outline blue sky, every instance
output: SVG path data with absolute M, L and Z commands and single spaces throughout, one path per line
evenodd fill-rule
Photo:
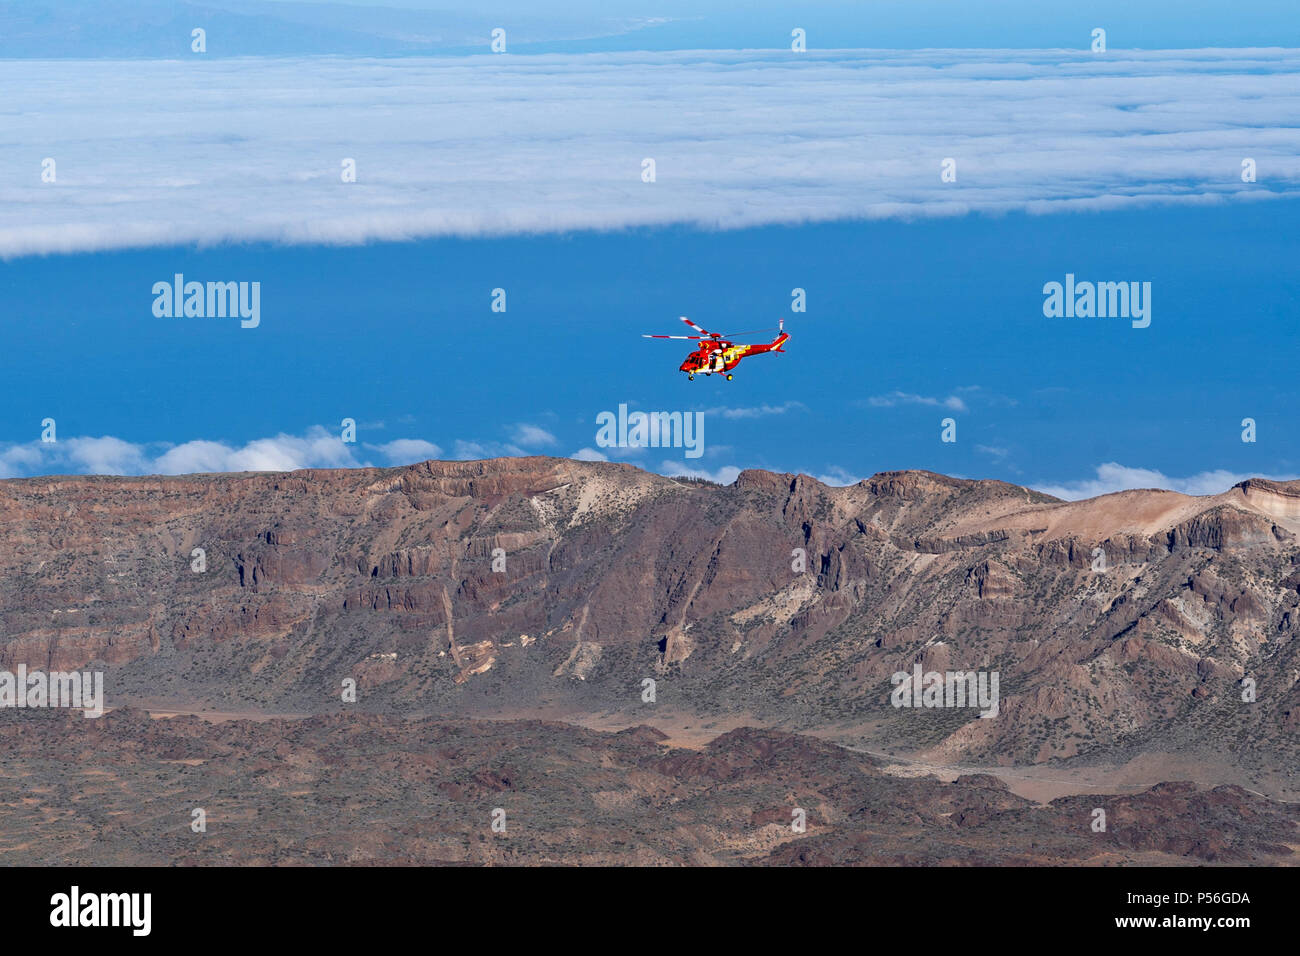
M 389 463 L 384 447 L 398 439 L 433 442 L 443 458 L 526 452 L 570 455 L 594 446 L 597 414 L 626 402 L 632 409 L 706 411 L 705 456 L 692 462 L 679 450 L 606 450 L 607 455 L 667 472 L 702 471 L 724 479 L 737 466 L 802 471 L 844 481 L 895 468 L 918 468 L 1067 489 L 1108 463 L 1160 472 L 1172 484 L 1205 473 L 1300 475 L 1294 368 L 1297 240 L 1295 203 L 1288 201 L 1248 206 L 841 224 L 711 232 L 681 228 L 553 237 L 434 240 L 337 248 L 256 245 L 25 258 L 0 266 L 0 285 L 9 301 L 9 353 L 25 357 L 9 372 L 3 440 L 32 442 L 44 417 L 55 417 L 61 436 L 114 436 L 156 458 L 164 449 L 149 443 L 212 439 L 236 451 L 255 439 L 284 435 L 299 441 L 350 416 L 361 425 L 357 446 L 306 453 L 300 464 Z M 677 332 L 679 312 L 723 331 L 769 327 L 782 315 L 792 336 L 785 355 L 747 359 L 731 383 L 678 374 L 685 343 L 643 340 L 640 332 Z M 236 319 L 155 319 L 150 287 L 178 270 L 191 279 L 263 277 L 262 325 L 243 330 Z M 1152 324 L 1139 330 L 1123 319 L 1047 319 L 1041 286 L 1066 274 L 1152 282 Z M 120 464 L 102 447 L 101 470 L 136 470 L 129 455 Z M 790 313 L 790 291 L 806 289 L 808 313 Z M 1243 417 L 1257 419 L 1258 442 L 1240 441 Z M 945 416 L 958 422 L 957 443 L 939 441 Z M 491 289 L 507 289 L 507 312 L 491 312 Z
M 247 59 L 4 61 L 6 139 L 0 143 L 0 285 L 7 364 L 0 421 L 0 477 L 73 472 L 139 473 L 374 464 L 505 454 L 602 455 L 660 471 L 729 480 L 742 467 L 806 472 L 840 484 L 899 467 L 1013 481 L 1072 497 L 1143 485 L 1212 494 L 1249 475 L 1300 476 L 1295 374 L 1300 133 L 1300 52 L 1169 48 L 1300 44 L 1270 3 L 1233 15 L 1226 4 L 1095 5 L 1043 13 L 1043 5 L 1003 3 L 989 17 L 935 16 L 921 4 L 813 4 L 799 19 L 835 34 L 835 46 L 970 46 L 970 50 L 894 52 L 734 52 L 787 13 L 762 2 L 742 21 L 720 6 L 658 34 L 669 52 L 623 53 L 648 27 L 607 35 L 595 54 L 582 26 L 593 17 L 687 17 L 687 4 L 568 4 L 545 53 L 386 60 L 338 56 Z M 747 359 L 731 383 L 677 373 L 686 343 L 642 340 L 640 333 L 679 333 L 679 314 L 722 332 L 772 327 L 783 316 L 792 337 L 785 354 Z M 597 414 L 629 408 L 704 413 L 706 452 L 595 448 Z M 1150 282 L 1151 326 L 1137 330 L 1126 318 L 1046 318 L 1042 286 L 1070 274 L 1081 280 Z M 152 286 L 180 272 L 189 280 L 260 282 L 262 322 L 154 316 Z M 1075 29 L 1098 15 L 1111 32 L 1107 54 L 1091 54 Z M 334 24 L 381 24 L 387 14 L 300 9 Z M 358 182 L 340 183 L 340 157 L 357 159 Z M 355 445 L 337 439 L 343 417 L 359 423 Z M 1241 182 L 1242 157 L 1257 160 L 1258 182 Z M 956 158 L 957 182 L 940 182 L 942 158 Z M 58 442 L 39 442 L 44 418 L 56 419 Z M 791 312 L 792 289 L 806 290 L 807 313 Z M 43 158 L 57 160 L 57 181 L 40 181 Z M 941 419 L 956 420 L 957 441 L 941 442 Z M 506 289 L 507 312 L 491 311 L 492 289 Z M 657 159 L 657 181 L 642 182 L 643 158 Z M 1242 442 L 1242 418 L 1256 420 L 1257 441 Z M 490 9 L 522 15 L 537 8 L 506 2 Z
M 295 0 L 116 0 L 5 0 L 0 6 L 0 56 L 180 56 L 189 51 L 188 26 L 202 26 L 210 32 L 210 56 L 330 54 L 399 55 L 434 52 L 464 54 L 485 43 L 491 27 L 504 26 L 520 53 L 631 50 L 785 48 L 793 26 L 805 29 L 812 48 L 1075 48 L 1098 26 L 1106 28 L 1113 47 L 1152 49 L 1300 45 L 1300 24 L 1292 0 L 1260 0 L 1247 4 L 1216 0 L 984 0 L 978 4 L 939 0 L 749 0 L 745 3 L 681 0 L 484 0 L 469 8 L 443 0 L 358 0 L 347 3 L 318 3 Z

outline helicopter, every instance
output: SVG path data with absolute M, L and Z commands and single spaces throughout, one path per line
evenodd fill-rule
M 687 317 L 681 315 L 680 320 L 699 333 L 698 335 L 658 335 L 642 334 L 647 338 L 686 340 L 695 340 L 701 342 L 699 348 L 688 356 L 678 369 L 688 374 L 688 380 L 693 380 L 697 373 L 708 375 L 723 374 L 728 382 L 734 378 L 730 371 L 745 357 L 766 352 L 784 352 L 782 345 L 791 337 L 783 331 L 783 318 L 779 321 L 778 336 L 771 343 L 735 344 L 720 333 L 710 332 L 694 323 Z M 774 330 L 766 329 L 735 334 L 732 338 L 769 332 Z

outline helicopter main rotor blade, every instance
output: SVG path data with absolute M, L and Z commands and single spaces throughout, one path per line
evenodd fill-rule
M 698 340 L 705 337 L 699 336 L 675 335 L 659 335 L 643 334 L 641 337 L 665 339 L 690 340 Z
M 703 335 L 709 337 L 717 337 L 716 335 L 701 327 L 692 321 L 688 317 L 682 316 L 680 318 L 683 322 Z

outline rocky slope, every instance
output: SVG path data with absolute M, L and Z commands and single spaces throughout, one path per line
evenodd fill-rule
M 1133 795 L 1065 797 L 1040 806 L 1016 796 L 992 776 L 968 774 L 951 783 L 897 778 L 881 772 L 875 760 L 808 737 L 745 727 L 720 736 L 698 751 L 669 748 L 650 726 L 606 734 L 540 721 L 444 721 L 352 713 L 291 720 L 210 722 L 193 717 L 158 719 L 124 708 L 92 722 L 73 715 L 28 712 L 0 726 L 0 863 L 73 865 L 534 864 L 970 865 L 1288 864 L 1300 839 L 1300 808 L 1271 802 L 1237 787 L 1166 783 Z M 1093 830 L 1098 809 L 1106 814 L 1105 830 Z
M 938 760 L 1033 763 L 1070 758 L 1117 761 L 1144 751 L 1193 754 L 1231 763 L 1276 794 L 1294 788 L 1300 731 L 1300 546 L 1300 484 L 1252 480 L 1210 498 L 1137 490 L 1069 504 L 1004 482 L 959 480 L 922 472 L 888 472 L 842 489 L 806 477 L 745 471 L 731 487 L 664 478 L 628 466 L 538 457 L 472 462 L 429 462 L 404 468 L 157 478 L 64 477 L 0 481 L 0 668 L 104 668 L 109 705 L 162 700 L 195 700 L 317 713 L 344 708 L 453 715 L 514 712 L 539 707 L 628 712 L 652 723 L 652 706 L 747 715 L 794 729 L 850 728 L 864 743 Z M 1000 714 L 981 720 L 974 710 L 891 708 L 891 673 L 982 669 L 1000 674 Z M 339 689 L 346 678 L 358 681 L 358 703 L 342 704 Z M 643 701 L 645 679 L 656 680 L 656 703 Z M 1243 701 L 1243 678 L 1254 682 L 1256 701 Z

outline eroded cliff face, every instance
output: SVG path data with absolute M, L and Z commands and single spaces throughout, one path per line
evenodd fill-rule
M 804 477 L 747 470 L 729 487 L 665 478 L 622 465 L 540 457 L 471 462 L 428 462 L 404 468 L 152 478 L 52 478 L 0 481 L 0 668 L 108 668 L 110 704 L 191 695 L 326 709 L 337 703 L 340 680 L 356 678 L 366 706 L 454 713 L 470 705 L 526 708 L 543 700 L 628 709 L 641 704 L 641 680 L 653 677 L 677 705 L 705 711 L 750 713 L 799 727 L 875 721 L 882 737 L 940 758 L 1040 761 L 1083 754 L 1123 755 L 1136 747 L 1233 749 L 1237 759 L 1296 765 L 1300 664 L 1293 638 L 1300 621 L 1300 484 L 1252 480 L 1211 498 L 1138 490 L 1070 504 L 1003 482 L 960 480 L 923 472 L 889 472 L 841 489 Z M 922 714 L 890 707 L 891 675 L 919 664 L 927 671 L 998 670 L 1002 681 L 999 716 L 990 721 L 968 711 Z M 1255 681 L 1257 701 L 1241 701 L 1241 679 Z

